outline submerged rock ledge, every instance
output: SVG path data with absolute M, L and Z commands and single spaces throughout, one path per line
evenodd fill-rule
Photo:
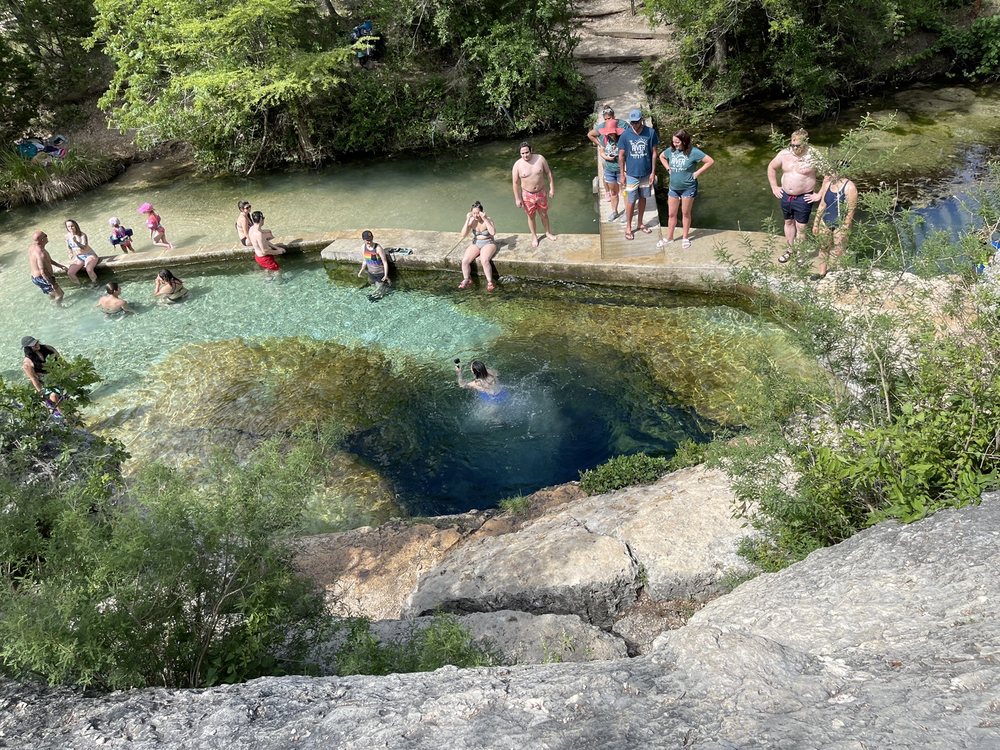
M 881 524 L 777 574 L 763 575 L 708 605 L 682 628 L 660 636 L 651 654 L 627 660 L 472 670 L 446 668 L 433 673 L 371 678 L 264 678 L 245 684 L 193 691 L 144 690 L 96 696 L 7 682 L 0 682 L 0 745 L 33 748 L 219 748 L 254 750 L 349 748 L 810 748 L 983 748 L 1000 746 L 1000 496 L 992 494 L 980 506 L 944 511 L 913 525 Z

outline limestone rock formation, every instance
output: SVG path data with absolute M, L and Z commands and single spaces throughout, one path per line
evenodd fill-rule
M 1000 748 L 1000 499 L 994 495 L 980 506 L 946 511 L 912 525 L 882 524 L 777 574 L 762 576 L 706 606 L 681 629 L 662 635 L 653 654 L 628 660 L 474 670 L 443 669 L 433 673 L 372 678 L 267 678 L 244 684 L 197 691 L 146 690 L 96 696 L 0 681 L 0 744 L 36 750 L 222 748 L 229 750 L 325 750 L 329 748 L 675 748 L 942 748 Z
M 411 615 L 427 614 L 438 609 L 454 612 L 491 611 L 510 608 L 535 613 L 575 614 L 600 627 L 608 628 L 618 613 L 634 602 L 641 586 L 652 599 L 707 598 L 717 593 L 725 574 L 746 568 L 736 556 L 737 540 L 746 533 L 740 522 L 731 517 L 733 497 L 724 473 L 697 467 L 673 473 L 653 484 L 582 499 L 562 505 L 540 519 L 504 536 L 476 539 L 455 549 L 422 577 L 406 611 Z

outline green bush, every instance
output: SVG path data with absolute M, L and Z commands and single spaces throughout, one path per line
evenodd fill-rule
M 740 438 L 712 447 L 712 462 L 728 471 L 737 500 L 735 511 L 758 531 L 740 550 L 765 570 L 779 569 L 822 547 L 840 542 L 860 530 L 889 517 L 908 523 L 943 508 L 975 503 L 983 490 L 1000 486 L 1000 433 L 994 416 L 1000 412 L 1000 340 L 994 321 L 1000 301 L 995 282 L 985 282 L 974 272 L 974 264 L 987 258 L 991 230 L 1000 220 L 1000 166 L 992 165 L 975 198 L 985 229 L 970 231 L 957 240 L 933 234 L 917 250 L 908 218 L 884 190 L 861 195 L 868 216 L 851 231 L 847 271 L 830 278 L 825 288 L 803 281 L 809 267 L 776 270 L 768 258 L 733 266 L 734 277 L 763 292 L 755 299 L 767 313 L 790 325 L 803 349 L 813 354 L 829 376 L 822 388 L 802 388 L 798 382 L 766 383 L 762 390 L 796 406 L 789 414 L 759 404 Z M 830 296 L 852 300 L 849 308 Z
M 350 622 L 347 640 L 336 654 L 337 672 L 341 675 L 365 674 L 370 675 L 431 671 L 447 665 L 465 668 L 502 665 L 501 656 L 488 645 L 481 645 L 474 642 L 469 632 L 451 615 L 438 613 L 428 627 L 416 628 L 402 641 L 382 644 L 371 633 L 369 622 L 361 617 Z
M 654 482 L 670 470 L 669 460 L 661 457 L 652 457 L 642 453 L 618 456 L 593 469 L 581 472 L 580 486 L 589 495 L 601 494 L 637 484 L 648 484 Z
M 72 150 L 62 159 L 54 159 L 45 164 L 23 158 L 14 148 L 0 148 L 0 206 L 14 206 L 52 202 L 107 182 L 120 172 L 120 165 L 110 159 Z
M 325 620 L 322 596 L 294 570 L 288 536 L 296 527 L 302 508 L 304 457 L 273 443 L 262 446 L 246 465 L 218 456 L 202 476 L 193 478 L 161 466 L 147 467 L 119 493 L 119 463 L 97 467 L 70 484 L 51 481 L 8 493 L 0 531 L 0 654 L 3 670 L 14 675 L 39 674 L 51 682 L 118 688 L 143 686 L 197 687 L 302 669 L 302 657 L 322 631 Z

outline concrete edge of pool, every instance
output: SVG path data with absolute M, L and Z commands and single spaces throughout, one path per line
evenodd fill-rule
M 726 230 L 694 230 L 692 234 L 692 247 L 683 249 L 679 240 L 652 254 L 639 255 L 648 248 L 648 243 L 636 243 L 636 255 L 602 259 L 600 235 L 594 234 L 562 234 L 554 242 L 543 238 L 539 248 L 531 248 L 528 234 L 506 234 L 497 237 L 500 248 L 493 261 L 501 275 L 513 274 L 536 278 L 616 284 L 635 284 L 648 287 L 698 291 L 709 291 L 730 280 L 730 270 L 716 259 L 716 250 L 722 246 L 737 261 L 747 257 L 752 249 L 765 249 L 775 260 L 785 247 L 783 237 L 764 233 Z M 410 254 L 391 253 L 394 263 L 401 269 L 460 271 L 462 256 L 470 241 L 454 232 L 401 229 L 372 229 L 377 241 L 388 249 L 399 248 L 412 250 Z M 102 257 L 99 266 L 114 270 L 130 270 L 169 267 L 228 260 L 251 260 L 252 250 L 234 245 L 202 245 L 194 248 L 181 248 Z M 294 252 L 318 252 L 324 260 L 360 265 L 360 229 L 307 235 L 278 241 Z

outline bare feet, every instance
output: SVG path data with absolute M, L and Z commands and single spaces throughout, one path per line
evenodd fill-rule
M 546 232 L 545 235 L 546 238 L 552 241 L 556 241 L 558 238 L 557 236 L 549 232 Z
M 539 239 L 536 235 L 532 235 L 531 244 L 532 248 L 537 248 L 539 245 Z

